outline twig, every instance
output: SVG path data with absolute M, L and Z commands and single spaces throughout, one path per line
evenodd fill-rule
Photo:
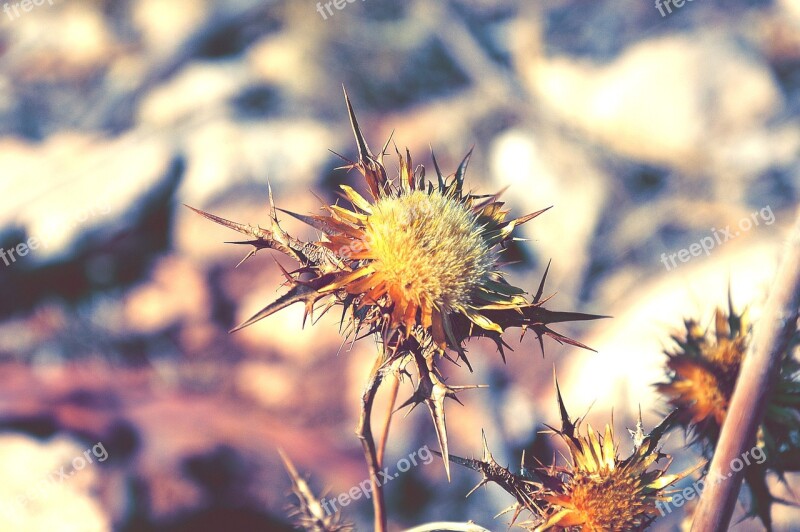
M 730 522 L 742 480 L 742 472 L 733 472 L 731 462 L 747 451 L 753 443 L 774 383 L 778 375 L 781 361 L 791 337 L 797 329 L 798 311 L 800 304 L 800 212 L 784 252 L 784 256 L 767 301 L 763 316 L 757 324 L 752 342 L 740 370 L 740 375 L 733 393 L 731 402 L 709 470 L 708 477 L 712 479 L 727 479 L 719 482 L 710 482 L 700 498 L 691 530 L 695 532 L 721 531 L 726 530 Z
M 369 471 L 369 475 L 372 485 L 372 496 L 374 512 L 374 531 L 379 532 L 385 532 L 387 523 L 383 488 L 378 478 L 378 474 L 381 468 L 371 427 L 371 415 L 375 397 L 384 375 L 382 370 L 383 356 L 378 356 L 371 372 L 367 386 L 362 397 L 362 408 L 356 434 L 361 441 Z
M 394 409 L 399 389 L 399 379 L 393 372 L 389 376 L 391 381 L 390 388 L 390 393 L 387 416 L 377 447 L 377 459 L 379 466 L 382 466 L 384 462 L 384 456 Z

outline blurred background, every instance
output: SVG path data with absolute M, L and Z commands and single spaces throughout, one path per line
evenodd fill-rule
M 689 316 L 707 324 L 731 284 L 735 304 L 758 315 L 800 192 L 800 4 L 795 0 L 695 0 L 678 8 L 641 0 L 548 0 L 354 1 L 326 7 L 311 0 L 39 0 L 4 4 L 0 18 L 0 317 L 0 529 L 17 531 L 291 530 L 287 512 L 289 481 L 276 451 L 282 447 L 316 490 L 335 497 L 368 477 L 355 431 L 361 392 L 376 349 L 370 338 L 342 348 L 335 312 L 302 330 L 302 307 L 291 308 L 231 336 L 226 332 L 280 294 L 282 256 L 264 252 L 235 269 L 246 250 L 222 243 L 238 236 L 191 213 L 183 203 L 247 224 L 268 224 L 267 178 L 280 208 L 314 214 L 342 182 L 365 189 L 329 150 L 356 157 L 341 88 L 346 85 L 368 140 L 376 152 L 390 135 L 430 169 L 431 146 L 444 172 L 451 173 L 472 145 L 475 149 L 467 179 L 481 194 L 503 189 L 513 216 L 554 206 L 522 229 L 509 280 L 534 292 L 549 260 L 549 308 L 612 315 L 613 319 L 556 328 L 598 350 L 596 354 L 546 340 L 544 357 L 534 337 L 506 336 L 513 349 L 505 366 L 491 343 L 468 345 L 475 372 L 449 367 L 449 383 L 492 385 L 460 396 L 466 405 L 448 405 L 451 453 L 480 456 L 482 428 L 499 463 L 517 465 L 522 448 L 547 463 L 555 451 L 542 423 L 556 424 L 554 366 L 571 415 L 586 414 L 595 428 L 613 420 L 624 451 L 639 408 L 649 429 L 667 408 L 651 386 L 662 379 L 668 336 Z M 492 530 L 505 530 L 508 519 L 491 517 L 513 502 L 496 486 L 463 498 L 479 476 L 455 465 L 450 485 L 438 456 L 386 484 L 392 530 L 435 520 L 472 520 Z M 438 448 L 429 415 L 422 407 L 393 423 L 385 464 L 390 465 L 423 447 Z M 729 226 L 736 236 L 689 260 L 668 258 Z M 371 503 L 363 498 L 345 508 L 344 517 L 370 530 Z M 800 530 L 800 512 L 779 505 L 772 514 L 778 530 Z M 676 469 L 697 462 L 676 431 L 667 446 L 680 452 Z M 686 507 L 659 521 L 654 530 L 680 530 Z M 314 231 L 284 216 L 285 227 L 296 236 L 315 238 Z M 746 519 L 733 530 L 762 530 L 758 522 Z M 412 392 L 408 381 L 401 386 L 401 402 Z

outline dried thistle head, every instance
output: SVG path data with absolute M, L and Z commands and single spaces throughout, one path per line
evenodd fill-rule
M 295 521 L 295 525 L 298 529 L 313 532 L 350 532 L 356 529 L 350 524 L 341 522 L 338 513 L 329 514 L 324 511 L 321 502 L 313 493 L 306 482 L 300 475 L 294 465 L 282 450 L 278 451 L 292 483 L 292 493 L 297 499 L 297 504 L 290 505 L 290 515 Z
M 696 320 L 685 320 L 685 334 L 673 337 L 678 348 L 667 352 L 668 381 L 655 386 L 666 397 L 671 407 L 676 409 L 678 423 L 691 432 L 697 440 L 706 443 L 715 443 L 723 423 L 749 340 L 751 328 L 745 314 L 737 315 L 731 308 L 727 315 L 721 308 L 715 311 L 714 331 L 703 330 Z
M 713 329 L 704 331 L 695 320 L 686 320 L 684 333 L 672 336 L 678 347 L 666 352 L 667 381 L 655 385 L 675 411 L 677 425 L 682 427 L 690 437 L 690 443 L 699 443 L 705 456 L 710 459 L 717 444 L 737 379 L 752 336 L 752 326 L 745 311 L 737 314 L 729 297 L 727 311 L 719 308 L 715 311 Z M 800 365 L 795 357 L 796 348 L 800 341 L 800 334 L 796 334 L 783 358 L 778 379 L 768 403 L 756 444 L 763 449 L 765 459 L 760 463 L 752 463 L 744 470 L 744 477 L 752 495 L 751 515 L 758 516 L 769 529 L 771 525 L 770 509 L 773 502 L 790 503 L 771 496 L 766 480 L 767 472 L 775 472 L 782 481 L 785 472 L 800 470 Z
M 519 474 L 515 474 L 495 462 L 484 443 L 484 460 L 470 460 L 452 456 L 452 460 L 482 473 L 484 478 L 478 486 L 491 482 L 496 483 L 515 497 L 516 503 L 504 512 L 513 511 L 512 525 L 524 509 L 532 515 L 531 520 L 519 524 L 523 527 L 537 531 L 551 530 L 582 531 L 622 531 L 646 529 L 660 513 L 659 504 L 670 500 L 668 488 L 692 472 L 693 469 L 677 474 L 666 474 L 671 459 L 660 451 L 660 440 L 675 418 L 671 414 L 648 434 L 644 433 L 640 417 L 636 431 L 631 431 L 634 447 L 631 455 L 624 459 L 619 458 L 612 425 L 607 425 L 603 433 L 595 432 L 589 426 L 585 435 L 580 433 L 581 418 L 571 422 L 556 383 L 559 408 L 561 413 L 561 429 L 551 429 L 565 444 L 569 451 L 569 462 L 562 466 L 553 464 L 548 467 L 525 468 L 524 460 Z M 667 462 L 659 467 L 654 465 L 663 460 Z
M 543 336 L 584 348 L 583 344 L 550 329 L 552 323 L 595 319 L 599 316 L 570 312 L 555 312 L 544 308 L 543 292 L 547 269 L 534 297 L 505 281 L 499 259 L 515 228 L 543 213 L 547 208 L 512 220 L 496 195 L 476 195 L 464 190 L 464 179 L 470 155 L 466 156 L 453 175 L 443 176 L 434 156 L 435 182 L 426 180 L 424 166 L 414 167 L 410 154 L 398 155 L 399 174 L 396 180 L 390 180 L 383 162 L 388 142 L 376 157 L 367 146 L 346 93 L 345 98 L 358 150 L 358 161 L 347 160 L 346 169 L 355 169 L 363 175 L 369 192 L 368 198 L 347 185 L 340 188 L 350 206 L 324 205 L 325 214 L 309 216 L 282 210 L 319 230 L 325 236 L 318 242 L 303 242 L 281 229 L 270 193 L 271 226 L 266 229 L 236 223 L 195 209 L 200 215 L 247 235 L 249 240 L 238 243 L 254 246 L 245 260 L 261 249 L 275 249 L 297 260 L 301 265 L 295 272 L 284 272 L 288 291 L 234 330 L 245 327 L 292 304 L 302 301 L 308 318 L 320 304 L 322 315 L 335 305 L 343 306 L 342 328 L 346 337 L 355 339 L 374 332 L 380 338 L 382 350 L 375 371 L 406 373 L 407 364 L 416 369 L 419 384 L 406 405 L 426 404 L 431 412 L 444 456 L 448 454 L 443 403 L 445 398 L 454 398 L 463 387 L 444 385 L 436 361 L 453 353 L 471 369 L 463 344 L 471 337 L 484 336 L 493 339 L 504 358 L 502 333 L 511 326 L 534 331 L 541 345 Z

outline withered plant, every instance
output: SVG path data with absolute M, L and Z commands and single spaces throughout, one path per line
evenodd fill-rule
M 432 154 L 436 180 L 428 180 L 423 166 L 414 167 L 410 153 L 397 151 L 400 175 L 390 180 L 383 162 L 390 142 L 376 155 L 370 150 L 359 126 L 350 101 L 344 94 L 357 147 L 357 161 L 345 159 L 344 169 L 356 169 L 364 177 L 370 200 L 349 186 L 340 186 L 349 206 L 325 205 L 323 215 L 304 215 L 276 208 L 270 191 L 270 223 L 267 228 L 237 223 L 194 208 L 196 213 L 247 236 L 241 244 L 252 246 L 244 261 L 261 249 L 274 249 L 297 261 L 299 265 L 293 272 L 284 271 L 288 291 L 233 330 L 241 329 L 296 303 L 304 303 L 306 317 L 311 317 L 319 306 L 319 316 L 336 306 L 343 307 L 341 328 L 346 339 L 375 335 L 379 348 L 362 400 L 362 411 L 356 434 L 361 440 L 373 483 L 377 487 L 385 439 L 376 445 L 371 426 L 371 414 L 376 393 L 387 376 L 398 382 L 403 375 L 415 374 L 417 383 L 413 394 L 402 406 L 426 405 L 431 415 L 449 479 L 448 445 L 444 403 L 446 398 L 456 399 L 458 391 L 476 386 L 454 386 L 443 383 L 438 365 L 443 358 L 462 362 L 471 369 L 464 344 L 472 337 L 492 338 L 505 361 L 503 331 L 515 327 L 535 333 L 543 349 L 542 337 L 584 348 L 588 347 L 550 328 L 555 323 L 595 319 L 601 316 L 572 312 L 561 312 L 545 309 L 543 295 L 547 269 L 533 297 L 507 282 L 502 272 L 502 251 L 513 238 L 514 229 L 545 212 L 547 208 L 510 220 L 498 194 L 478 195 L 464 189 L 469 152 L 453 174 L 444 176 Z M 319 230 L 325 237 L 318 241 L 303 241 L 282 230 L 277 215 L 279 210 Z M 384 530 L 386 521 L 382 491 L 378 486 L 374 495 L 375 530 Z

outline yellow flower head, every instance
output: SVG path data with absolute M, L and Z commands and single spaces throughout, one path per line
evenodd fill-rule
M 552 429 L 553 433 L 561 438 L 569 450 L 569 462 L 565 465 L 529 470 L 523 465 L 519 474 L 515 474 L 495 463 L 484 441 L 484 460 L 472 460 L 451 456 L 453 461 L 481 472 L 484 477 L 479 486 L 489 482 L 498 484 L 515 497 L 517 502 L 506 511 L 514 511 L 513 524 L 524 509 L 533 517 L 520 525 L 535 531 L 558 530 L 592 532 L 644 530 L 660 515 L 659 504 L 670 500 L 668 489 L 695 469 L 676 474 L 665 474 L 672 460 L 660 451 L 660 440 L 675 419 L 670 415 L 648 434 L 644 433 L 640 418 L 636 431 L 632 431 L 634 447 L 631 455 L 624 459 L 618 457 L 619 448 L 611 425 L 606 425 L 604 433 L 594 432 L 590 426 L 584 435 L 579 432 L 581 419 L 571 422 L 556 384 L 562 423 L 561 430 Z M 656 464 L 664 460 L 662 467 Z

